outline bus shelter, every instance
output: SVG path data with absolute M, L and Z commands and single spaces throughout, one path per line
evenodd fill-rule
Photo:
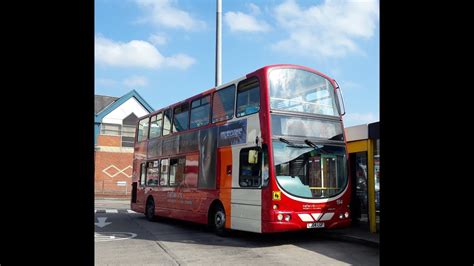
M 380 137 L 379 122 L 366 124 L 346 128 L 346 138 L 350 163 L 352 189 L 351 208 L 353 223 L 364 226 L 366 223 L 371 233 L 379 232 L 380 213 Z

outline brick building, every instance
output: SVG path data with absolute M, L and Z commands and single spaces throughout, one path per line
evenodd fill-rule
M 94 136 L 95 150 L 95 194 L 103 196 L 125 196 L 130 195 L 130 189 L 132 170 L 133 150 L 133 146 L 136 124 L 139 117 L 149 114 L 153 109 L 134 89 L 121 97 L 113 97 L 109 96 L 95 95 L 95 132 Z

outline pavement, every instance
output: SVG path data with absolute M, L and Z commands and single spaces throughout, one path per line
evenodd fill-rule
M 378 248 L 380 244 L 380 237 L 379 233 L 371 233 L 369 230 L 368 225 L 364 224 L 354 225 L 348 228 L 334 229 L 330 231 L 325 231 L 324 234 L 326 237 L 343 240 L 351 242 L 358 243 L 370 246 L 376 247 Z
M 233 231 L 226 237 L 220 237 L 206 230 L 205 226 L 171 219 L 163 219 L 153 222 L 147 221 L 143 214 L 133 213 L 120 209 L 115 212 L 109 208 L 109 212 L 96 212 L 95 249 L 95 265 L 273 265 L 379 265 L 379 252 L 378 248 L 351 242 L 327 238 L 317 232 L 300 232 L 265 234 L 259 234 L 237 231 Z

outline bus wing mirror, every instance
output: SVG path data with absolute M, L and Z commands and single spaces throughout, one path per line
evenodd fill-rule
M 342 92 L 339 86 L 336 81 L 337 88 L 336 86 L 336 91 L 337 99 L 338 101 L 337 106 L 339 110 L 339 112 L 341 116 L 345 114 L 345 110 L 343 98 Z
M 248 163 L 251 164 L 257 164 L 258 162 L 258 151 L 256 150 L 249 150 L 248 157 Z

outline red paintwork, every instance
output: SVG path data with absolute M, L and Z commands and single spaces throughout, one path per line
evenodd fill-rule
M 306 203 L 297 201 L 287 197 L 281 192 L 281 200 L 272 200 L 272 191 L 279 191 L 273 167 L 269 167 L 270 180 L 268 186 L 262 188 L 262 233 L 285 231 L 308 230 L 306 226 L 307 222 L 302 222 L 297 213 L 335 212 L 333 218 L 325 223 L 325 228 L 334 228 L 350 226 L 351 217 L 340 219 L 338 214 L 349 212 L 351 179 L 349 175 L 347 183 L 348 189 L 339 199 L 344 203 L 337 205 L 336 200 L 324 203 Z M 220 199 L 220 167 L 218 159 L 216 173 L 216 189 L 204 189 L 177 187 L 161 187 L 145 188 L 138 186 L 137 203 L 131 203 L 131 210 L 143 213 L 146 201 L 149 196 L 154 197 L 157 215 L 196 222 L 204 224 L 208 222 L 208 211 L 212 202 Z M 335 81 L 324 74 L 307 67 L 288 64 L 267 65 L 245 76 L 248 78 L 255 77 L 259 79 L 261 91 L 259 116 L 261 128 L 262 143 L 267 144 L 269 155 L 269 165 L 273 165 L 271 138 L 269 91 L 267 76 L 270 69 L 277 68 L 296 68 L 313 72 L 329 80 L 336 89 Z M 140 163 L 145 161 L 142 155 L 146 153 L 146 141 L 135 144 L 135 149 L 132 182 L 139 182 Z M 187 101 L 191 101 L 204 95 L 209 95 L 217 89 L 212 88 L 204 92 L 172 105 L 158 110 L 146 116 L 152 116 L 167 109 L 172 108 Z M 289 222 L 278 222 L 276 217 L 279 212 L 285 214 L 290 213 L 292 218 Z M 184 132 L 189 132 L 200 129 L 225 124 L 224 121 L 214 124 L 210 124 Z M 197 175 L 197 168 L 186 167 L 186 175 Z M 195 154 L 180 154 L 186 156 L 187 161 L 196 159 Z M 303 205 L 311 205 L 311 209 L 303 209 Z M 274 204 L 278 204 L 277 211 L 272 208 Z M 183 202 L 192 200 L 192 204 L 184 204 Z M 345 144 L 346 142 L 345 134 L 343 134 Z M 167 135 L 181 134 L 182 132 Z M 346 158 L 348 158 L 347 149 L 346 150 Z

